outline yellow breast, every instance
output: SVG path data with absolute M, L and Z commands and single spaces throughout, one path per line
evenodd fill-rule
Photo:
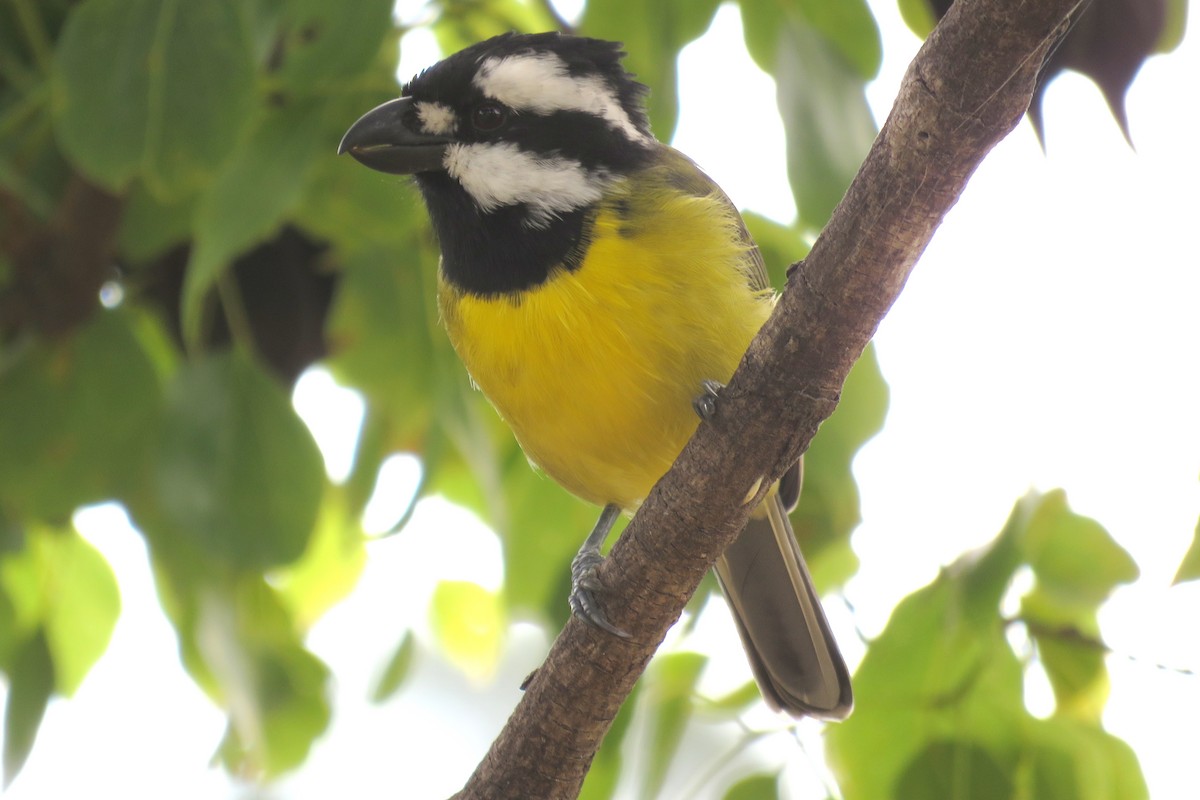
M 591 245 L 579 269 L 556 271 L 549 280 L 534 289 L 499 297 L 470 296 L 442 281 L 438 300 L 449 337 L 472 377 L 512 429 L 529 459 L 571 492 L 591 502 L 635 508 L 674 460 L 698 423 L 691 404 L 705 378 L 727 382 L 756 331 L 770 314 L 772 294 L 751 288 L 748 246 L 741 238 L 735 213 L 721 195 L 697 197 L 673 191 L 639 192 L 619 185 L 593 221 Z

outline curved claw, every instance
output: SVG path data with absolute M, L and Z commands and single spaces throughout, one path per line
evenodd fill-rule
M 573 559 L 571 565 L 571 589 L 569 604 L 574 614 L 595 627 L 621 638 L 629 638 L 629 634 L 610 623 L 597 603 L 597 596 L 607 589 L 596 579 L 596 570 L 603 560 L 600 549 L 620 512 L 620 508 L 613 503 L 605 506 L 595 526 Z
M 603 559 L 599 552 L 584 549 L 580 551 L 573 560 L 571 569 L 572 584 L 569 602 L 572 612 L 586 622 L 619 638 L 630 638 L 629 633 L 611 624 L 597 603 L 597 595 L 605 589 L 595 577 L 596 570 Z

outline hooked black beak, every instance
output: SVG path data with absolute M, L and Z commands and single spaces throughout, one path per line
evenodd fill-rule
M 416 124 L 417 118 L 411 97 L 402 97 L 382 104 L 363 115 L 345 133 L 338 148 L 338 154 L 348 153 L 365 166 L 383 172 L 395 174 L 411 174 L 442 169 L 445 151 L 450 141 L 446 138 L 412 131 L 408 123 Z

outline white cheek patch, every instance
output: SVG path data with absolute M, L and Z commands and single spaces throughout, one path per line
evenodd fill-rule
M 490 144 L 453 144 L 448 147 L 443 163 L 448 173 L 460 183 L 485 213 L 497 208 L 525 203 L 530 211 L 524 223 L 530 227 L 542 228 L 559 215 L 597 202 L 608 182 L 607 174 L 587 170 L 579 162 L 558 156 L 540 156 L 522 151 L 512 143 Z
M 635 126 L 609 86 L 598 76 L 571 77 L 563 60 L 553 53 L 542 53 L 488 58 L 483 60 L 473 80 L 474 85 L 487 96 L 514 109 L 545 115 L 558 111 L 579 111 L 600 117 L 634 143 L 650 145 L 650 137 Z
M 423 101 L 415 103 L 415 108 L 423 130 L 427 134 L 446 136 L 453 134 L 457 127 L 457 119 L 454 110 L 440 103 Z

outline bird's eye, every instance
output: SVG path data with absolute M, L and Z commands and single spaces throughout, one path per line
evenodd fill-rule
M 491 102 L 485 102 L 475 108 L 472 115 L 472 124 L 478 131 L 489 132 L 497 130 L 506 122 L 508 115 L 507 108 L 497 103 Z

